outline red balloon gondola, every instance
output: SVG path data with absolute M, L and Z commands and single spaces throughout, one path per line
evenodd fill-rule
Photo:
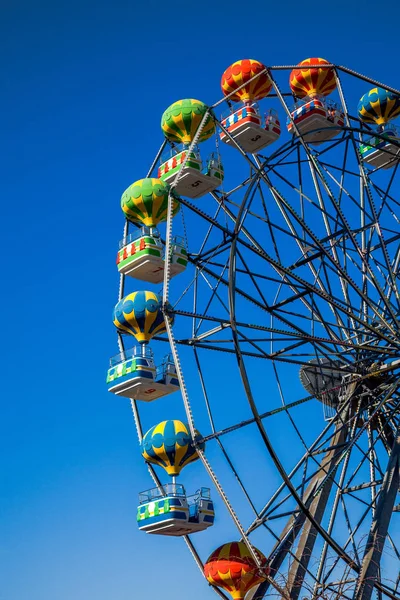
M 336 87 L 336 82 L 333 69 L 332 67 L 324 67 L 324 65 L 329 65 L 329 62 L 322 58 L 308 58 L 299 63 L 298 67 L 292 70 L 289 79 L 290 86 L 295 96 L 299 98 L 321 96 L 328 96 Z M 315 66 L 310 67 L 311 64 Z
M 254 549 L 261 563 L 261 567 L 258 566 L 248 548 L 244 542 L 231 542 L 217 548 L 211 555 L 204 566 L 204 572 L 205 576 L 210 583 L 227 591 L 231 595 L 234 600 L 243 600 L 250 589 L 265 580 L 269 574 L 270 570 L 266 563 L 266 558 L 259 550 Z
M 269 93 L 272 87 L 272 83 L 267 73 L 262 73 L 265 67 L 261 62 L 253 59 L 243 59 L 234 63 L 226 69 L 221 78 L 221 87 L 224 95 L 227 96 L 232 92 L 236 92 L 229 98 L 234 101 L 252 102 L 266 97 Z M 261 72 L 259 77 L 250 82 L 250 80 Z M 240 89 L 237 88 L 247 83 Z

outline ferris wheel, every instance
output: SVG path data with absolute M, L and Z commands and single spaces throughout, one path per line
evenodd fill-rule
M 121 202 L 126 221 L 116 260 L 121 282 L 114 317 L 120 352 L 112 358 L 107 375 L 108 391 L 130 400 L 144 460 L 153 480 L 153 488 L 140 492 L 137 516 L 139 530 L 155 535 L 182 536 L 207 581 L 220 597 L 238 600 L 284 599 L 385 598 L 400 599 L 400 417 L 399 413 L 400 321 L 399 271 L 400 267 L 400 137 L 393 122 L 400 113 L 400 91 L 320 58 L 310 58 L 296 65 L 267 67 L 255 60 L 239 60 L 224 72 L 221 82 L 223 98 L 210 107 L 195 99 L 178 100 L 162 114 L 164 140 L 147 173 L 124 192 Z M 236 534 L 224 540 L 218 532 L 218 519 L 229 517 Z M 197 550 L 197 540 L 211 535 L 216 550 L 208 557 Z M 193 462 L 204 467 L 194 482 L 189 474 Z M 185 486 L 177 479 L 184 468 Z

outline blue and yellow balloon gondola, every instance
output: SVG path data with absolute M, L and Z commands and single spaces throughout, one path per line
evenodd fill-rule
M 115 326 L 122 331 L 133 335 L 140 344 L 147 344 L 153 336 L 166 332 L 165 318 L 162 309 L 162 305 L 161 298 L 153 292 L 149 291 L 137 291 L 126 296 L 114 307 L 113 321 Z M 173 322 L 173 317 L 169 317 L 172 324 Z
M 172 478 L 172 482 L 141 493 L 137 516 L 139 528 L 148 533 L 177 536 L 186 535 L 207 529 L 213 525 L 215 516 L 213 503 L 210 496 L 210 489 L 202 487 L 189 497 L 186 494 L 185 487 L 181 484 L 177 484 L 175 480 L 185 466 L 193 462 L 199 458 L 198 449 L 204 450 L 205 444 L 201 443 L 195 446 L 188 424 L 182 422 L 178 420 L 168 420 L 160 423 L 149 430 L 143 438 L 141 445 L 142 454 L 146 462 L 162 467 Z M 199 437 L 199 433 L 195 431 L 195 440 Z
M 400 114 L 400 97 L 392 92 L 377 87 L 372 89 L 361 98 L 358 105 L 358 116 L 363 123 L 374 124 L 380 126 L 384 125 L 396 117 Z
M 172 477 L 177 476 L 185 466 L 195 461 L 199 458 L 196 448 L 193 444 L 193 440 L 188 425 L 178 420 L 168 420 L 160 423 L 149 430 L 143 438 L 141 445 L 142 455 L 146 461 L 161 467 Z M 204 451 L 205 443 L 199 445 L 200 449 Z M 195 436 L 201 436 L 197 431 Z
M 358 105 L 358 117 L 363 123 L 375 125 L 377 130 L 372 136 L 365 139 L 364 143 L 360 143 L 360 153 L 364 162 L 377 169 L 387 169 L 391 168 L 398 163 L 399 143 L 399 134 L 392 122 L 400 113 L 400 97 L 392 92 L 378 87 L 372 89 L 361 98 Z

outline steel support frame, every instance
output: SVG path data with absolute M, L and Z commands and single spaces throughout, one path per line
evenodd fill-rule
M 398 435 L 395 442 L 396 446 L 393 451 L 389 460 L 388 469 L 383 486 L 386 492 L 380 499 L 384 498 L 381 503 L 383 507 L 381 509 L 378 500 L 377 515 L 379 510 L 385 515 L 387 515 L 387 507 L 394 503 L 393 495 L 394 490 L 398 488 L 399 468 L 399 447 L 400 443 Z M 367 574 L 371 575 L 371 569 L 373 570 L 375 562 L 371 557 L 376 557 L 376 546 L 375 541 L 382 531 L 382 526 L 373 523 L 370 536 L 369 553 L 366 550 L 365 567 L 360 574 L 358 590 L 364 589 L 369 586 Z M 374 80 L 361 75 L 345 67 L 338 66 L 337 69 L 360 78 L 375 85 L 384 86 Z M 194 557 L 200 568 L 202 567 L 202 563 L 189 539 L 185 539 Z M 135 419 L 139 435 L 141 428 L 136 406 L 132 402 L 132 409 L 136 415 Z M 292 69 L 298 65 L 290 65 L 288 66 L 280 66 L 270 67 L 269 70 L 273 70 Z M 122 297 L 124 288 L 124 279 L 122 277 L 120 287 L 120 297 Z M 256 411 L 253 417 L 260 429 L 259 416 Z M 240 364 L 242 361 L 241 357 L 243 352 L 239 350 L 238 358 Z M 385 88 L 400 94 L 397 90 L 384 85 Z M 365 600 L 368 596 L 357 596 L 357 600 Z M 155 477 L 150 466 L 150 472 L 155 482 L 158 481 Z M 223 598 L 227 597 L 219 590 L 215 590 Z M 156 158 L 149 173 L 150 174 L 156 162 Z M 396 598 L 392 594 L 388 593 L 389 597 Z M 247 377 L 245 375 L 244 382 L 246 388 L 246 381 Z M 238 338 L 234 341 L 238 344 Z M 230 284 L 230 290 L 232 293 L 232 288 Z M 237 335 L 237 331 L 233 332 Z

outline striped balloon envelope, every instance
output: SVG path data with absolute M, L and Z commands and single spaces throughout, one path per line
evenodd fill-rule
M 299 63 L 297 67 L 291 71 L 289 81 L 291 89 L 295 96 L 299 98 L 320 96 L 326 96 L 336 89 L 336 80 L 333 68 L 321 68 L 330 63 L 322 58 L 308 58 Z M 316 65 L 311 67 L 308 65 Z
M 188 145 L 192 142 L 197 131 L 208 108 L 203 102 L 195 99 L 184 99 L 176 102 L 169 106 L 162 115 L 161 123 L 161 127 L 165 137 L 172 142 L 182 143 Z M 210 138 L 215 132 L 215 125 L 211 115 L 208 115 L 202 129 L 199 137 L 197 141 L 202 142 Z
M 169 189 L 167 185 L 159 179 L 153 178 L 146 178 L 137 181 L 127 188 L 122 195 L 121 200 L 121 207 L 125 215 L 128 220 L 137 223 L 150 227 L 155 227 L 161 222 L 166 220 L 167 216 Z M 179 211 L 180 205 L 178 199 L 173 198 L 173 216 Z
M 384 124 L 397 117 L 400 113 L 400 97 L 389 91 L 379 88 L 373 88 L 360 99 L 358 106 L 358 115 L 361 120 L 366 123 L 374 123 L 378 125 Z
M 166 332 L 166 327 L 162 307 L 161 298 L 153 292 L 149 291 L 138 291 L 125 296 L 122 300 L 118 302 L 114 309 L 113 320 L 115 326 L 120 330 L 134 336 L 139 343 L 146 344 L 155 335 Z
M 184 467 L 190 463 L 196 461 L 199 457 L 196 449 L 192 444 L 192 439 L 188 425 L 178 420 L 168 420 L 160 423 L 149 430 L 143 438 L 141 445 L 142 455 L 146 461 L 164 468 L 168 475 L 173 476 L 177 476 Z M 205 444 L 203 443 L 199 447 L 204 451 Z M 201 435 L 196 431 L 196 437 Z
M 268 95 L 272 87 L 271 79 L 267 73 L 261 73 L 267 68 L 260 62 L 253 59 L 243 59 L 234 63 L 225 70 L 221 79 L 221 86 L 223 94 L 227 97 L 230 93 L 235 92 L 230 98 L 233 101 L 241 101 L 246 103 L 262 99 Z M 249 81 L 258 74 L 261 74 L 254 81 Z M 242 89 L 237 89 L 243 85 Z
M 248 591 L 253 587 L 263 582 L 269 574 L 270 570 L 266 563 L 266 558 L 260 551 L 254 548 L 255 552 L 261 562 L 261 567 L 259 568 L 253 558 L 248 548 L 244 542 L 231 542 L 219 547 L 213 552 L 204 565 L 204 573 L 206 578 L 211 584 L 224 589 L 229 592 L 234 600 L 243 600 Z

